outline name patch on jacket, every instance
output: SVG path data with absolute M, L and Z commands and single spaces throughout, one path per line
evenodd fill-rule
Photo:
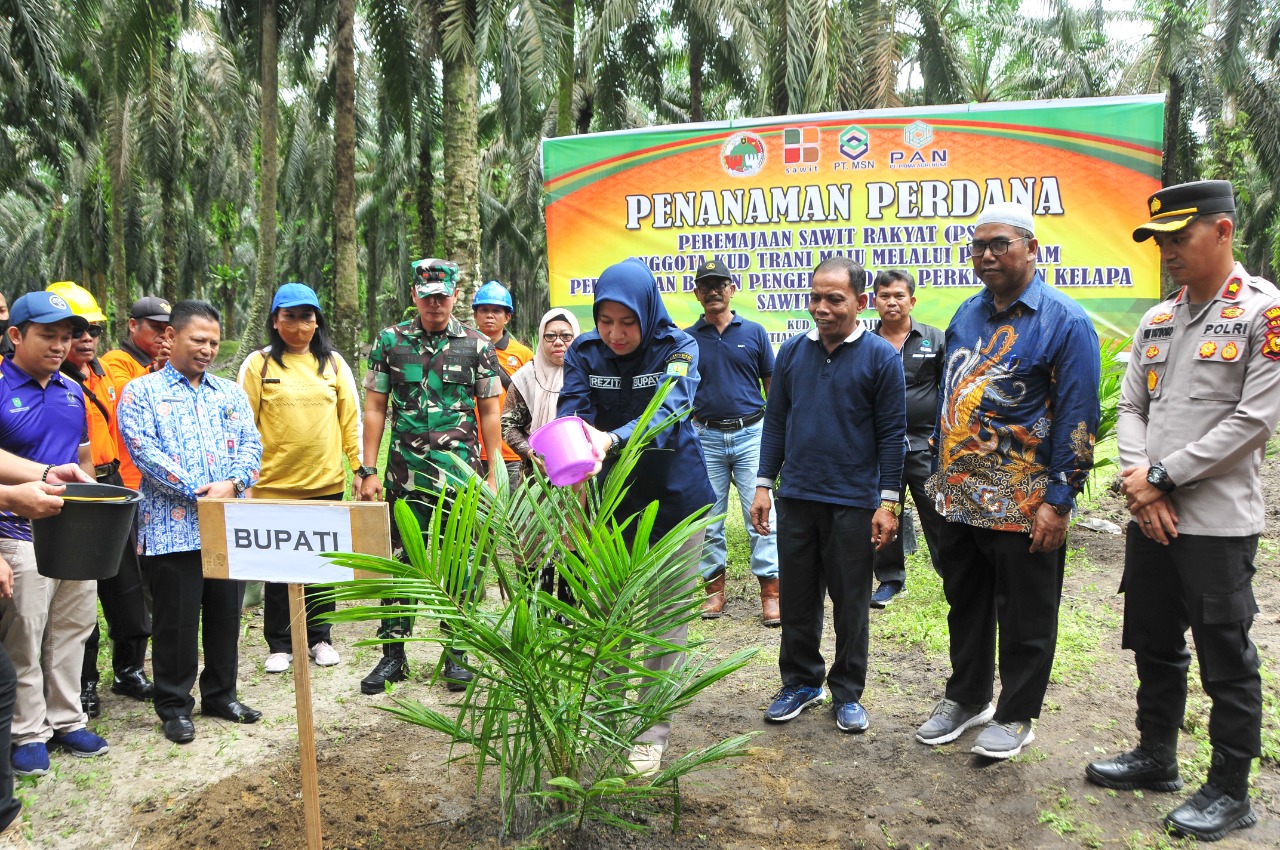
M 621 389 L 621 378 L 617 376 L 605 376 L 589 375 L 589 386 L 594 389 L 610 389 L 617 390 Z

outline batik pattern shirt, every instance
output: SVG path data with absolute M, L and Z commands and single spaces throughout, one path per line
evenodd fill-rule
M 203 485 L 234 478 L 250 487 L 259 477 L 262 447 L 246 395 L 234 382 L 206 373 L 195 387 L 168 362 L 161 371 L 137 378 L 126 385 L 117 407 L 120 432 L 142 476 L 138 543 L 140 554 L 153 555 L 199 550 L 201 546 L 195 491 Z
M 985 289 L 962 303 L 946 331 L 945 370 L 935 443 L 939 465 L 927 488 L 936 497 L 938 512 L 949 520 L 994 530 L 1028 532 L 1037 509 L 1044 503 L 1071 505 L 1092 469 L 1094 443 L 1100 415 L 1099 401 L 1100 357 L 1097 336 L 1086 313 L 1077 303 L 1048 286 L 1038 272 L 1021 296 L 1005 310 L 997 311 L 991 293 Z
M 480 472 L 481 456 L 479 451 L 476 400 L 499 396 L 502 391 L 495 350 L 486 338 L 452 318 L 443 332 L 425 332 L 418 318 L 383 330 L 372 348 L 363 388 L 387 395 L 392 435 L 384 484 L 389 494 L 402 495 L 413 490 L 435 492 L 460 482 L 467 474 Z

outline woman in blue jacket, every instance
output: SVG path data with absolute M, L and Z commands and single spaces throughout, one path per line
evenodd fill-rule
M 620 447 L 636 433 L 643 412 L 661 385 L 672 384 L 656 417 L 691 411 L 698 382 L 698 348 L 695 340 L 677 327 L 664 308 L 654 276 L 642 261 L 632 258 L 608 267 L 597 280 L 593 310 L 596 328 L 578 337 L 564 359 L 564 380 L 558 406 L 558 416 L 576 415 L 586 421 L 597 453 L 605 457 L 605 472 Z M 687 415 L 657 435 L 634 468 L 628 490 L 617 513 L 619 519 L 631 516 L 657 500 L 659 508 L 652 536 L 659 539 L 687 517 L 714 503 L 699 440 Z M 632 769 L 641 775 L 658 771 L 672 724 L 663 721 L 640 736 L 630 754 Z M 688 581 L 694 583 L 704 535 L 701 531 L 688 540 L 677 556 L 685 559 Z M 649 669 L 671 669 L 683 660 L 682 652 L 644 662 Z M 662 637 L 683 645 L 688 623 Z

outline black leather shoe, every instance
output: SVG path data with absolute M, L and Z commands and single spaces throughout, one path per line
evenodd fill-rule
M 179 744 L 189 743 L 195 739 L 195 728 L 190 716 L 182 715 L 163 722 L 163 732 L 166 738 L 172 742 Z
M 233 722 L 243 724 L 252 724 L 261 719 L 262 713 L 238 701 L 232 701 L 222 705 L 217 705 L 202 703 L 201 708 L 202 714 L 221 718 Z
M 1256 816 L 1252 810 L 1246 791 L 1244 799 L 1238 799 L 1207 783 L 1184 803 L 1166 816 L 1165 823 L 1167 828 L 1179 834 L 1193 837 L 1202 841 L 1215 841 L 1224 837 L 1232 830 L 1251 827 L 1256 823 Z
M 448 690 L 452 692 L 460 692 L 465 691 L 469 682 L 474 678 L 474 674 L 464 666 L 466 662 L 466 654 L 446 651 L 444 664 L 442 672 L 442 676 Z
M 90 680 L 82 683 L 82 691 L 80 697 L 82 708 L 90 718 L 99 718 L 101 706 L 100 699 L 97 689 L 98 684 L 97 680 Z
M 114 676 L 111 689 L 113 693 L 141 701 L 146 701 L 154 698 L 154 685 L 147 677 L 141 667 L 125 669 Z
M 1121 790 L 1144 789 L 1158 791 L 1176 791 L 1183 787 L 1175 754 L 1158 749 L 1152 751 L 1140 745 L 1133 750 L 1110 759 L 1093 762 L 1086 766 L 1086 778 L 1094 784 L 1108 788 Z
M 406 658 L 402 655 L 387 655 L 380 659 L 371 672 L 360 683 L 361 692 L 369 696 L 385 692 L 385 683 L 404 681 L 408 676 L 409 670 Z

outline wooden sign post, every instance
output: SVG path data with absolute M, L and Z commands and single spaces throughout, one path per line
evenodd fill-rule
M 310 689 L 304 587 L 306 583 L 352 580 L 357 577 L 352 569 L 337 567 L 319 555 L 323 552 L 348 552 L 390 557 L 389 509 L 386 502 L 332 502 L 252 499 L 198 499 L 203 574 L 206 578 L 283 582 L 288 584 L 295 692 L 304 819 L 308 850 L 321 850 L 322 845 L 313 715 Z

